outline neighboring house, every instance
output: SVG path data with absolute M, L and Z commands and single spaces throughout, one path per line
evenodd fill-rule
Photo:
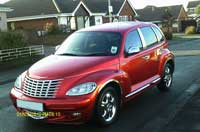
M 11 11 L 13 10 L 1 4 L 0 5 L 0 30 L 5 31 L 7 30 L 7 17 L 6 13 Z
M 104 23 L 109 22 L 108 13 L 108 0 L 12 0 L 4 4 L 14 9 L 13 12 L 8 13 L 8 17 L 9 27 L 12 29 L 35 29 L 40 30 L 38 29 L 43 29 L 45 24 L 49 23 L 53 23 L 55 25 L 63 25 L 68 27 L 73 30 L 79 29 L 93 25 L 96 25 Z M 113 7 L 113 12 L 112 14 L 113 20 L 123 21 L 134 20 L 135 16 L 137 15 L 134 8 L 129 0 L 111 0 L 111 4 Z
M 195 12 L 196 7 L 200 4 L 200 0 L 196 1 L 189 1 L 188 6 L 187 4 L 188 14 L 189 18 L 194 19 L 196 19 L 197 15 Z
M 163 24 L 164 18 L 163 19 L 166 10 L 170 10 L 168 11 L 172 14 L 173 22 L 172 27 L 174 32 L 180 32 L 182 28 L 181 27 L 181 21 L 189 19 L 188 18 L 187 13 L 184 8 L 183 5 L 177 5 L 173 6 L 158 7 L 154 6 L 148 6 L 142 9 L 136 10 L 138 14 L 138 19 L 142 21 L 152 22 L 158 25 L 158 26 L 162 28 Z
M 195 11 L 197 6 L 200 4 L 200 0 L 196 1 L 190 1 L 187 6 L 188 10 L 188 15 L 191 20 L 192 24 L 190 23 L 188 24 L 195 26 L 196 26 L 197 30 L 197 32 L 200 32 L 200 15 L 195 12 L 197 11 Z

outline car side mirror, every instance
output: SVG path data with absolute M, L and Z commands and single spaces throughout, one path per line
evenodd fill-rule
M 128 55 L 139 53 L 141 50 L 139 47 L 131 47 L 129 48 L 127 54 L 128 52 Z
M 55 47 L 55 51 L 57 51 L 60 47 L 62 45 L 58 45 Z

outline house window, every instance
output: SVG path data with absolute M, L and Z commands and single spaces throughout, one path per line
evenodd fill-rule
M 119 21 L 122 22 L 128 21 L 128 16 L 119 16 Z
M 67 25 L 67 17 L 58 17 L 58 24 L 61 25 Z
M 102 16 L 95 16 L 95 25 L 99 25 L 103 23 L 103 21 Z
M 175 21 L 172 25 L 173 28 L 178 28 L 178 23 L 176 22 Z
M 195 8 L 192 8 L 188 9 L 188 12 L 191 14 L 195 13 Z

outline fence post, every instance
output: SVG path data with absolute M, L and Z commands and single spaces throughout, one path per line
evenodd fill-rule
M 0 49 L 0 54 L 1 56 L 2 52 Z M 2 57 L 0 57 L 0 61 L 2 61 Z
M 20 51 L 18 54 L 18 49 L 16 47 L 15 51 L 17 55 L 16 54 L 17 58 L 19 58 L 20 54 Z
M 44 45 L 42 45 L 42 54 L 40 55 L 44 55 Z
M 32 51 L 31 53 L 32 50 L 30 45 L 29 49 L 29 53 L 31 57 L 32 55 Z

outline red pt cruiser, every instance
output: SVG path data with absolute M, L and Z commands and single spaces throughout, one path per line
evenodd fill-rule
M 88 121 L 93 118 L 99 123 L 103 125 L 109 125 L 115 121 L 119 116 L 120 107 L 126 102 L 148 89 L 157 86 L 160 91 L 167 91 L 171 87 L 173 78 L 174 66 L 174 55 L 168 50 L 168 43 L 160 29 L 155 24 L 140 22 L 122 22 L 118 23 L 104 24 L 99 26 L 95 26 L 78 31 L 69 36 L 57 50 L 54 55 L 51 55 L 43 59 L 36 63 L 23 73 L 16 79 L 15 85 L 10 94 L 13 103 L 19 113 L 27 112 L 27 115 L 35 119 L 40 119 L 52 123 L 82 123 Z

